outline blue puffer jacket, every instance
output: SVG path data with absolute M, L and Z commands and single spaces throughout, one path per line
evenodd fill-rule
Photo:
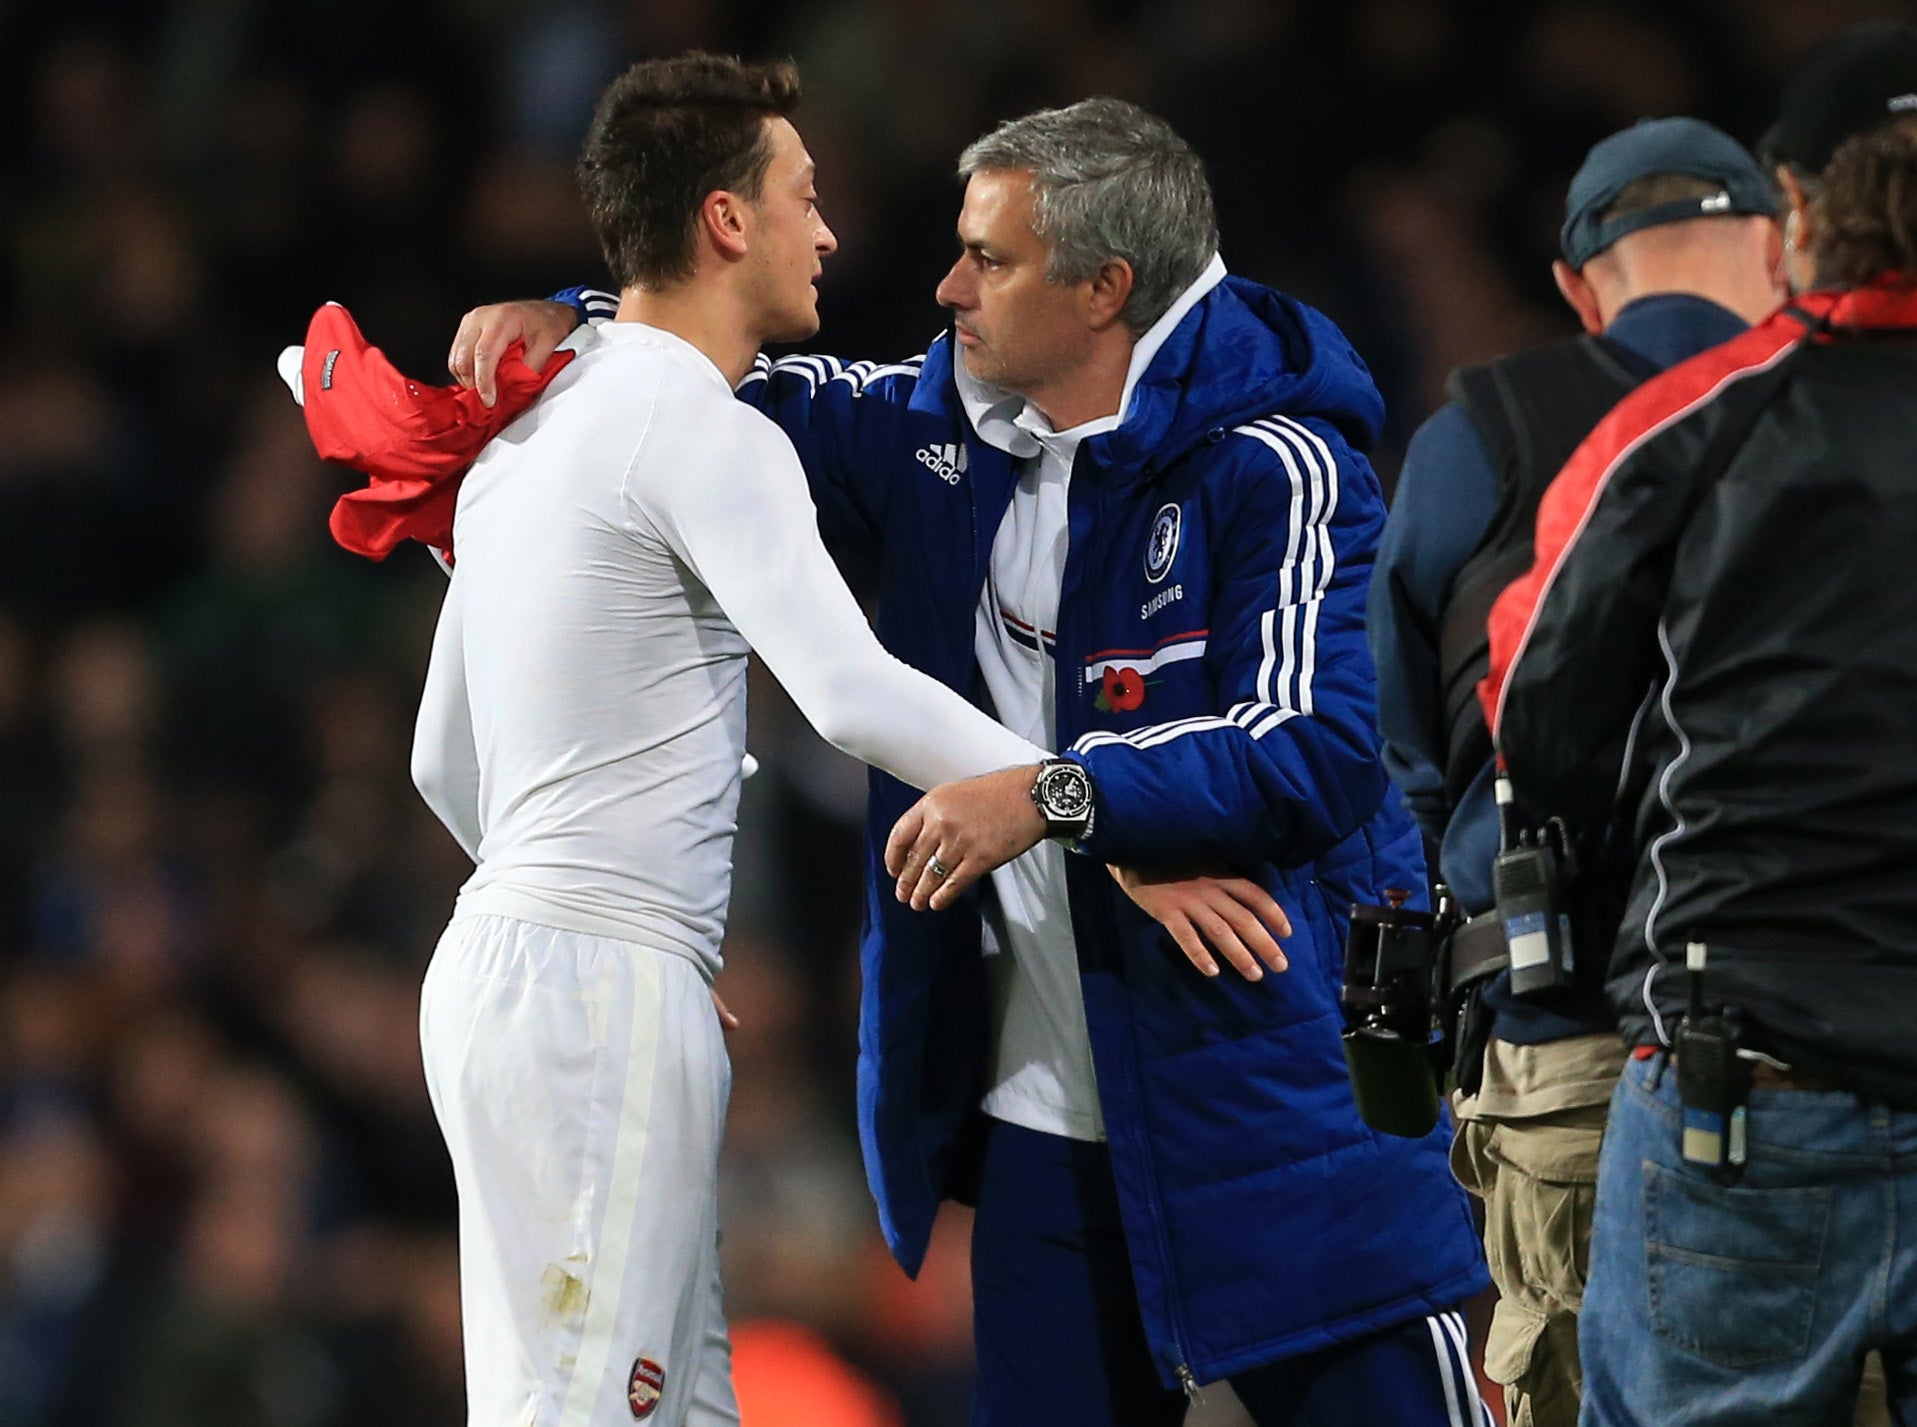
M 1163 1382 L 1210 1381 L 1455 1305 L 1487 1283 L 1465 1198 L 1447 1171 L 1448 1124 L 1418 1142 L 1377 1135 L 1358 1120 L 1342 1059 L 1337 992 L 1349 906 L 1425 885 L 1420 841 L 1382 769 L 1364 621 L 1366 587 L 1384 516 L 1379 484 L 1359 450 L 1374 438 L 1383 408 L 1365 366 L 1327 318 L 1267 288 L 1228 277 L 1179 321 L 1138 383 L 1124 423 L 1079 445 L 1069 492 L 1069 547 L 1056 632 L 1059 742 L 1092 773 L 1099 805 L 1085 856 L 1068 858 L 1072 917 L 1097 1078 L 1144 1322 Z M 978 435 L 961 398 L 948 337 L 894 367 L 802 355 L 762 364 L 740 391 L 789 432 L 807 469 L 825 538 L 841 559 L 877 577 L 879 637 L 897 656 L 984 704 L 973 633 L 993 540 L 1017 482 L 1013 458 Z M 887 1240 L 904 1268 L 917 1272 L 941 1196 L 964 1174 L 961 1129 L 983 1095 L 989 1013 L 978 889 L 944 914 L 916 913 L 896 902 L 879 858 L 891 825 L 919 795 L 878 772 L 871 776 L 858 1106 L 865 1163 Z M 1203 978 L 1105 874 L 1103 863 L 1237 868 L 1265 884 L 1293 920 L 1286 975 Z

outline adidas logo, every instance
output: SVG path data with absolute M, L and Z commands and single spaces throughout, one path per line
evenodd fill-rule
M 921 448 L 916 453 L 916 458 L 949 485 L 956 485 L 967 468 L 967 455 L 965 447 L 961 442 Z
M 1727 191 L 1722 191 L 1716 194 L 1703 198 L 1698 205 L 1701 213 L 1714 213 L 1728 211 L 1731 206 L 1731 197 Z

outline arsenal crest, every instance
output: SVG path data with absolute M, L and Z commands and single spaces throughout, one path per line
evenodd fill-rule
M 634 1420 L 643 1420 L 651 1415 L 661 1399 L 665 1373 L 660 1364 L 641 1356 L 633 1363 L 628 1384 L 628 1402 Z

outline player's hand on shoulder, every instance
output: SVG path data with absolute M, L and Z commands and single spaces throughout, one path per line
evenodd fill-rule
M 897 821 L 888 840 L 885 857 L 887 871 L 897 878 L 896 897 L 917 910 L 943 910 L 979 878 L 1032 847 L 1044 837 L 1046 823 L 1031 795 L 1037 767 L 1028 765 L 942 785 L 927 793 Z
M 539 300 L 524 300 L 481 306 L 468 312 L 460 323 L 449 354 L 448 369 L 461 388 L 477 389 L 486 407 L 494 406 L 497 398 L 496 377 L 498 365 L 507 348 L 515 341 L 524 341 L 523 361 L 535 372 L 541 372 L 555 350 L 578 325 L 577 312 L 568 304 Z
M 1221 957 L 1249 981 L 1261 980 L 1267 965 L 1274 973 L 1286 971 L 1288 963 L 1276 940 L 1291 934 L 1291 924 L 1279 904 L 1257 883 L 1242 877 L 1189 876 L 1112 867 L 1108 871 L 1129 897 L 1169 931 L 1191 964 L 1209 978 L 1221 973 L 1217 958 Z

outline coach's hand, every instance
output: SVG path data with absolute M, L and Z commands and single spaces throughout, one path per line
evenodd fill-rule
M 897 878 L 896 897 L 917 910 L 943 910 L 977 879 L 1032 847 L 1045 836 L 1045 822 L 1030 794 L 1038 769 L 1030 764 L 947 784 L 928 792 L 895 823 L 885 850 L 886 871 Z
M 478 390 L 483 403 L 490 409 L 497 400 L 496 375 L 498 364 L 506 349 L 516 340 L 524 340 L 523 360 L 534 373 L 541 372 L 553 353 L 578 324 L 577 312 L 567 304 L 534 299 L 481 306 L 468 312 L 462 320 L 449 353 L 448 368 L 460 387 Z
M 1227 960 L 1246 980 L 1259 981 L 1264 973 L 1261 961 L 1274 972 L 1286 971 L 1288 963 L 1275 938 L 1291 935 L 1291 924 L 1282 909 L 1259 884 L 1244 878 L 1199 876 L 1185 877 L 1110 866 L 1110 873 L 1133 901 L 1166 928 L 1194 966 L 1209 978 L 1221 972 L 1213 952 Z

